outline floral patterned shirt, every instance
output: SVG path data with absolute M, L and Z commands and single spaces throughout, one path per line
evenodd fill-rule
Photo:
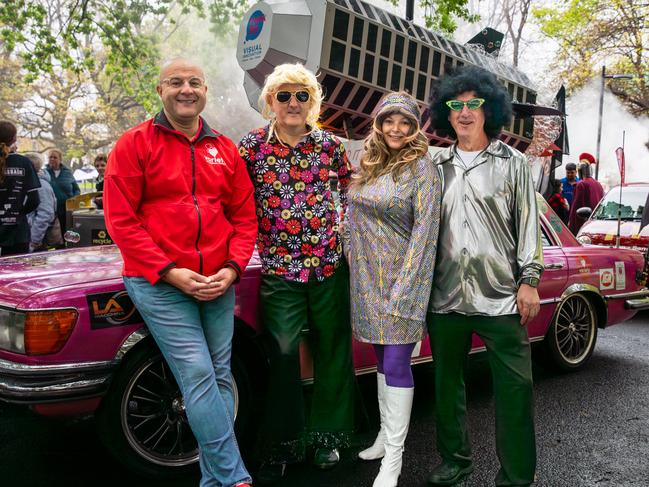
M 268 140 L 269 125 L 252 131 L 241 139 L 239 146 L 240 155 L 246 163 L 254 186 L 259 228 L 257 248 L 262 264 L 262 273 L 280 276 L 289 281 L 303 282 L 322 281 L 334 274 L 342 259 L 342 241 L 338 231 L 339 217 L 332 194 L 330 171 L 337 173 L 340 199 L 343 215 L 346 208 L 346 192 L 351 176 L 351 169 L 344 147 L 339 139 L 326 131 L 316 128 L 294 147 L 281 144 L 274 135 Z

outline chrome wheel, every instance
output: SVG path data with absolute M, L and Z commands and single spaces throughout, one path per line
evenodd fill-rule
M 198 446 L 189 425 L 182 396 L 170 369 L 160 355 L 155 355 L 142 363 L 129 380 L 121 400 L 120 414 L 122 429 L 131 448 L 148 462 L 167 467 L 181 467 L 198 461 Z M 233 378 L 232 382 L 235 404 L 235 418 L 238 408 L 238 393 L 236 384 Z
M 590 357 L 594 349 L 597 332 L 597 317 L 593 305 L 585 295 L 575 294 L 570 296 L 561 303 L 558 308 L 547 338 L 551 356 L 556 365 L 564 369 L 573 370 L 583 365 Z

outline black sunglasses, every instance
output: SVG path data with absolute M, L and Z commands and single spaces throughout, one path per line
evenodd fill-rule
M 297 101 L 301 103 L 305 103 L 309 101 L 310 97 L 309 92 L 305 90 L 293 91 L 282 90 L 275 93 L 275 97 L 277 101 L 281 103 L 285 103 L 289 102 L 292 96 L 294 95 Z

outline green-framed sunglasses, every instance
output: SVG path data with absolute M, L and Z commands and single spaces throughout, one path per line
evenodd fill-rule
M 469 108 L 469 110 L 476 110 L 482 106 L 485 102 L 485 99 L 481 98 L 474 98 L 467 101 L 454 100 L 450 100 L 445 102 L 450 109 L 454 111 L 461 111 L 465 106 Z

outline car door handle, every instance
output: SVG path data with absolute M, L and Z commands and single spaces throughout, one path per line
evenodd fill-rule
M 564 266 L 564 264 L 560 263 L 552 263 L 548 264 L 545 264 L 544 268 L 547 269 L 562 269 Z

